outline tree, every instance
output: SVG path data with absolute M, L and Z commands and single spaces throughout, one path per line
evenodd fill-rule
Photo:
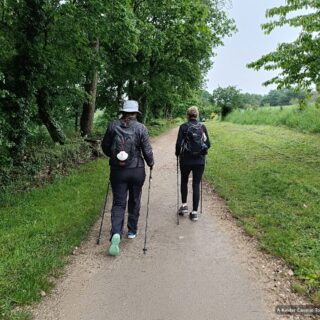
M 56 0 L 31 0 L 18 3 L 14 1 L 3 2 L 4 9 L 2 19 L 6 31 L 1 40 L 6 44 L 11 43 L 11 49 L 7 46 L 6 55 L 0 59 L 0 67 L 4 75 L 0 84 L 8 93 L 2 100 L 1 106 L 9 124 L 7 135 L 14 156 L 18 151 L 23 153 L 24 146 L 33 126 L 40 123 L 45 125 L 53 141 L 63 144 L 66 138 L 56 118 L 61 119 L 66 119 L 69 106 L 66 102 L 76 95 L 74 85 L 75 81 L 81 82 L 80 64 L 77 64 L 77 55 L 82 56 L 81 52 L 76 44 L 74 33 L 70 33 L 70 13 L 65 5 Z M 17 114 L 23 115 L 25 112 L 25 121 L 17 116 Z M 19 141 L 19 135 L 24 138 Z M 19 89 L 25 87 L 25 91 Z M 25 95 L 22 100 L 21 94 Z M 12 109 L 12 105 L 17 106 Z
M 42 126 L 46 127 L 48 134 L 53 142 L 63 144 L 67 138 L 66 132 L 71 135 L 71 127 L 78 129 L 80 120 L 82 136 L 90 134 L 92 130 L 93 115 L 97 107 L 104 110 L 110 115 L 116 113 L 124 96 L 138 100 L 145 116 L 152 115 L 154 117 L 179 115 L 181 108 L 185 109 L 186 103 L 196 103 L 199 90 L 202 86 L 205 73 L 211 65 L 211 59 L 216 47 L 223 44 L 223 38 L 231 34 L 235 29 L 233 20 L 229 19 L 224 10 L 224 0 L 186 0 L 176 1 L 132 0 L 112 1 L 90 0 L 28 0 L 22 1 L 6 0 L 0 2 L 0 128 L 1 156 L 9 152 L 17 164 L 24 158 L 24 152 Z
M 255 107 L 259 107 L 261 104 L 262 99 L 263 101 L 263 96 L 258 94 L 244 93 L 241 94 L 243 103 L 245 108 Z
M 299 100 L 303 100 L 306 96 L 306 93 L 301 91 L 297 91 L 288 89 L 283 89 L 279 90 L 271 90 L 268 94 L 263 97 L 261 101 L 261 105 L 280 106 L 291 105 L 293 101 Z
M 43 57 L 42 52 L 46 37 L 46 30 L 48 23 L 48 18 L 47 11 L 50 4 L 45 0 L 30 0 L 22 2 L 16 2 L 2 3 L 3 7 L 2 21 L 8 34 L 3 35 L 3 41 L 6 45 L 11 39 L 10 52 L 12 54 L 6 56 L 1 65 L 4 75 L 0 88 L 8 93 L 2 97 L 1 107 L 5 114 L 8 125 L 8 138 L 10 142 L 10 149 L 12 158 L 18 163 L 23 159 L 31 118 L 34 113 L 35 97 L 39 75 L 44 73 Z
M 138 45 L 139 49 L 135 57 L 135 61 L 126 65 L 125 69 L 129 71 L 126 91 L 128 96 L 139 101 L 146 118 L 149 112 L 155 115 L 172 113 L 179 101 L 188 99 L 202 85 L 204 75 L 210 66 L 214 48 L 223 44 L 222 39 L 234 30 L 233 21 L 227 18 L 222 6 L 223 2 L 215 0 L 207 1 L 200 0 L 194 1 L 188 0 L 178 1 L 170 0 L 162 2 L 156 2 L 152 0 L 141 1 L 135 0 L 133 4 L 133 9 L 140 32 L 140 36 Z
M 244 104 L 242 98 L 240 90 L 233 86 L 228 86 L 230 87 L 222 88 L 220 87 L 214 90 L 212 96 L 212 101 L 218 108 L 221 114 L 222 121 L 230 112 L 231 112 L 235 109 L 240 108 L 242 108 Z
M 134 12 L 134 6 L 132 0 L 124 1 L 109 1 L 110 7 L 105 18 L 106 22 L 104 26 L 100 41 L 100 45 L 103 49 L 101 54 L 97 100 L 97 104 L 98 108 L 106 110 L 110 114 L 118 111 L 124 96 L 127 95 L 126 86 L 129 80 L 132 76 L 130 75 L 131 71 L 129 67 L 131 63 L 136 62 L 136 56 L 139 49 L 139 41 L 140 33 L 144 33 L 139 28 Z
M 319 0 L 286 0 L 285 5 L 269 9 L 266 14 L 267 18 L 272 18 L 276 17 L 277 19 L 263 25 L 262 27 L 266 34 L 270 34 L 275 28 L 286 25 L 301 28 L 301 31 L 297 39 L 291 43 L 283 43 L 279 45 L 276 51 L 267 54 L 263 56 L 258 60 L 248 65 L 251 68 L 258 70 L 262 68 L 266 70 L 280 70 L 279 75 L 263 83 L 267 85 L 274 83 L 280 88 L 289 87 L 299 87 L 307 89 L 314 85 L 320 90 L 320 65 L 318 62 L 320 58 L 320 38 L 319 33 L 320 29 L 319 20 Z

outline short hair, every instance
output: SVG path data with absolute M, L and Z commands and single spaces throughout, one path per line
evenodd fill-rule
M 197 106 L 192 106 L 188 108 L 187 113 L 187 117 L 190 118 L 197 118 L 199 114 L 199 112 Z

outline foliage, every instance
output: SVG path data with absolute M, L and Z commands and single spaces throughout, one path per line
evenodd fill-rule
M 279 44 L 277 50 L 263 56 L 258 60 L 250 64 L 249 67 L 258 70 L 262 68 L 269 70 L 276 70 L 280 69 L 279 75 L 266 82 L 265 86 L 274 83 L 280 88 L 294 86 L 305 88 L 309 88 L 314 84 L 318 89 L 320 85 L 320 67 L 318 62 L 319 58 L 319 46 L 320 42 L 319 31 L 319 2 L 316 0 L 309 1 L 301 0 L 286 0 L 285 4 L 268 10 L 266 14 L 267 18 L 276 18 L 262 26 L 266 33 L 270 34 L 275 28 L 287 25 L 291 27 L 300 28 L 301 30 L 297 39 L 291 43 L 283 43 Z
M 258 107 L 261 105 L 262 101 L 264 98 L 264 96 L 257 94 L 245 93 L 241 93 L 242 99 L 243 105 L 244 103 L 244 108 L 253 108 Z
M 196 104 L 199 108 L 199 117 L 201 120 L 204 119 L 210 119 L 212 112 L 217 111 L 215 106 L 212 101 L 212 97 L 210 93 L 209 92 L 205 90 L 201 90 L 199 94 L 198 102 Z
M 213 49 L 222 44 L 222 38 L 235 30 L 232 21 L 227 18 L 225 13 L 221 8 L 221 2 L 216 0 L 206 1 L 199 0 L 195 1 L 186 0 L 177 2 L 173 0 L 157 3 L 151 0 L 141 2 L 134 1 L 136 5 L 134 9 L 138 27 L 141 32 L 139 42 L 139 49 L 137 53 L 135 62 L 124 65 L 128 75 L 127 87 L 123 88 L 129 97 L 139 100 L 145 119 L 150 113 L 154 116 L 169 115 L 174 116 L 178 115 L 175 107 L 193 96 L 195 91 L 201 87 L 204 75 L 210 66 Z
M 316 133 L 320 133 L 320 110 L 317 108 L 309 106 L 309 107 L 302 110 L 296 106 L 292 106 L 288 107 L 281 108 L 273 107 L 265 107 L 254 110 L 236 110 L 227 116 L 226 121 L 228 121 L 239 124 L 247 124 L 281 126 L 292 128 L 303 132 Z
M 288 89 L 282 89 L 278 90 L 271 90 L 267 95 L 263 97 L 261 101 L 261 105 L 280 106 L 284 106 L 289 105 L 295 102 L 299 102 L 307 97 L 307 93 L 300 91 L 296 91 Z
M 180 118 L 176 118 L 174 119 L 158 119 L 151 121 L 147 124 L 147 128 L 150 136 L 152 137 L 157 136 L 171 128 L 175 127 L 181 124 L 184 121 Z
M 49 181 L 53 181 L 57 176 L 69 173 L 72 169 L 80 164 L 92 159 L 92 152 L 87 143 L 81 139 L 74 138 L 68 143 L 62 146 L 46 145 L 48 144 L 33 146 L 28 149 L 28 153 L 25 154 L 23 165 L 17 167 L 9 164 L 0 167 L 0 202 L 3 206 L 8 193 L 16 194 L 18 192 L 24 191 L 43 184 Z
M 320 175 L 318 170 L 320 163 L 320 144 L 318 135 L 303 134 L 289 129 L 260 126 L 246 126 L 214 121 L 207 125 L 213 147 L 209 151 L 206 177 L 213 183 L 218 193 L 225 198 L 232 213 L 250 234 L 257 237 L 263 249 L 284 259 L 293 270 L 296 277 L 300 280 L 305 292 L 315 299 L 320 295 L 320 244 L 319 240 L 320 228 Z
M 216 48 L 223 44 L 223 38 L 230 35 L 235 30 L 234 21 L 228 18 L 224 9 L 224 0 L 185 0 L 177 2 L 172 0 L 156 2 L 152 0 L 99 1 L 95 0 L 33 0 L 20 2 L 8 0 L 0 2 L 1 18 L 0 41 L 0 138 L 1 164 L 13 162 L 17 165 L 22 164 L 34 132 L 44 125 L 53 141 L 60 144 L 68 143 L 70 136 L 79 131 L 79 119 L 81 114 L 81 133 L 86 126 L 87 133 L 91 134 L 93 117 L 96 106 L 110 116 L 115 115 L 123 98 L 130 97 L 139 101 L 145 120 L 149 117 L 176 117 L 186 105 L 186 101 L 195 101 L 206 72 L 211 65 L 211 58 Z
M 202 99 L 205 105 L 208 106 L 208 109 L 217 113 L 222 113 L 222 106 L 223 104 L 225 109 L 223 112 L 227 114 L 236 109 L 256 109 L 262 106 L 285 106 L 299 103 L 300 104 L 306 103 L 309 101 L 314 101 L 318 98 L 311 97 L 306 91 L 287 89 L 270 90 L 268 94 L 263 95 L 247 93 L 243 93 L 238 89 L 234 87 L 220 88 L 220 87 L 213 91 L 212 97 L 208 92 L 205 98 L 210 100 L 210 105 Z
M 221 114 L 222 119 L 223 119 L 233 110 L 237 108 L 242 108 L 244 105 L 240 91 L 236 87 L 232 86 L 228 86 L 230 87 L 222 88 L 220 87 L 214 90 L 212 96 L 212 102 L 216 105 L 218 109 Z

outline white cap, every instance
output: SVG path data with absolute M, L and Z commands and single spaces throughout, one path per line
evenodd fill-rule
M 122 109 L 121 108 L 120 112 L 135 112 L 140 113 L 139 110 L 139 105 L 137 101 L 133 100 L 126 100 L 128 101 L 124 101 Z

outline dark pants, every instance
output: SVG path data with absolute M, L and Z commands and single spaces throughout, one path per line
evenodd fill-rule
M 110 179 L 113 195 L 113 203 L 111 213 L 111 221 L 112 223 L 111 236 L 116 233 L 122 235 L 128 194 L 129 191 L 128 208 L 128 231 L 137 232 L 137 226 L 139 217 L 142 188 L 145 180 L 145 168 L 119 168 L 111 167 Z
M 180 165 L 181 177 L 181 189 L 182 203 L 187 203 L 188 187 L 188 181 L 190 172 L 192 171 L 193 179 L 192 188 L 193 186 L 193 211 L 197 211 L 198 209 L 200 197 L 200 184 L 204 170 L 205 165 Z

